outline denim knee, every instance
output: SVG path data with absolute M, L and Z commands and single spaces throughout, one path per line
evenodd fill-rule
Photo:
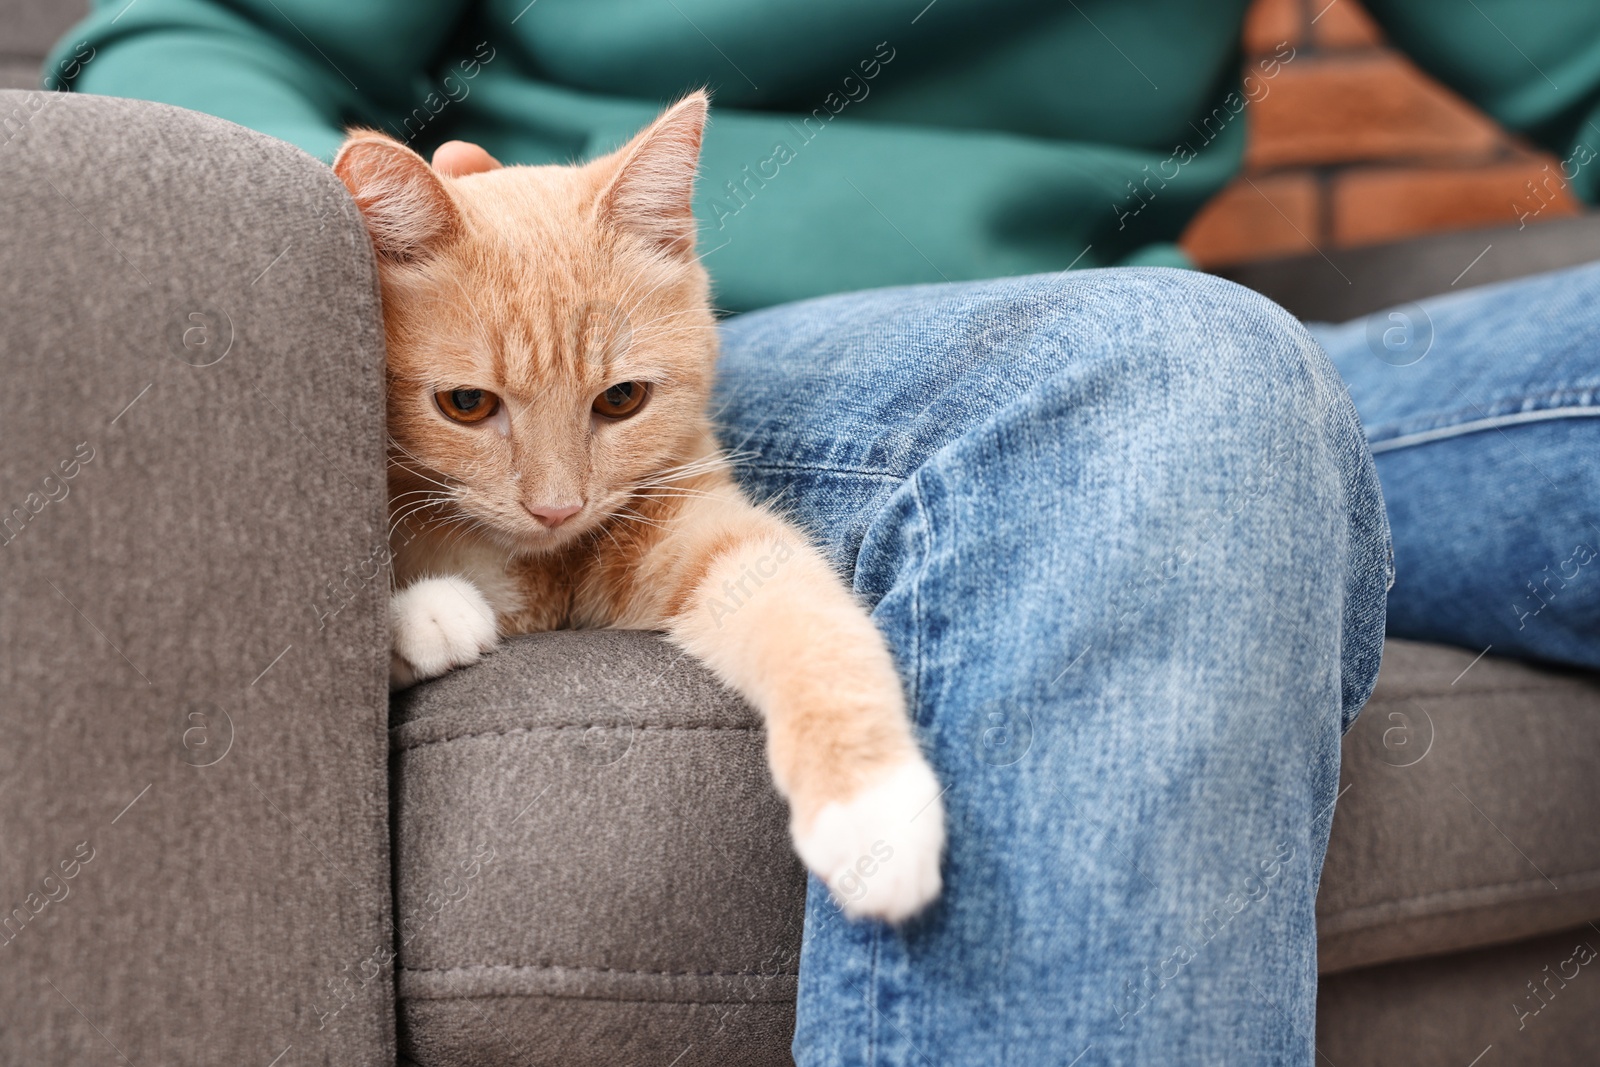
M 1295 602 L 1297 584 L 1343 607 L 1328 625 L 1330 642 L 1342 650 L 1341 685 L 1346 727 L 1371 691 L 1381 654 L 1385 595 L 1392 572 L 1392 552 L 1375 470 L 1353 406 L 1334 368 L 1306 329 L 1276 303 L 1230 282 L 1193 271 L 1141 268 L 1023 279 L 991 291 L 970 312 L 964 329 L 990 332 L 994 345 L 984 411 L 971 412 L 958 437 L 927 457 L 928 470 L 950 494 L 1004 495 L 985 480 L 957 475 L 999 462 L 1040 495 L 1058 491 L 1052 479 L 1125 478 L 1126 486 L 1075 506 L 1103 508 L 1107 515 L 1076 515 L 1072 522 L 1123 542 L 1140 561 L 1110 592 L 1113 629 L 1152 624 L 1152 610 L 1238 611 L 1225 602 L 1174 608 L 1172 596 L 1214 597 L 1227 588 L 1239 595 L 1268 566 L 1303 571 L 1271 578 L 1281 590 L 1273 601 L 1255 604 L 1258 621 L 1322 618 L 1326 606 Z M 1241 574 L 1182 584 L 1166 577 L 1197 565 Z M 1232 539 L 1229 551 L 1218 550 L 1216 538 Z
M 1041 323 L 1034 336 L 1038 354 L 1067 373 L 1090 362 L 1106 377 L 1102 387 L 1133 389 L 1166 396 L 1169 433 L 1203 451 L 1258 446 L 1289 423 L 1305 424 L 1311 434 L 1359 432 L 1359 425 L 1336 371 L 1303 325 L 1272 301 L 1235 283 L 1196 271 L 1160 267 L 1104 270 L 1076 281 L 1069 276 L 1056 283 L 1057 312 Z M 1202 440 L 1195 429 L 1220 420 L 1233 423 L 1233 433 L 1222 439 Z M 1247 411 L 1263 417 L 1251 422 L 1242 417 Z

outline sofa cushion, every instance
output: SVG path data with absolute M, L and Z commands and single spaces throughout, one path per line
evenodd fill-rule
M 788 843 L 786 809 L 768 781 L 760 722 L 746 705 L 659 636 L 633 632 L 591 631 L 521 637 L 477 665 L 401 694 L 394 700 L 392 733 L 399 1003 L 402 1051 L 421 1065 L 630 1063 L 727 1064 L 789 1063 L 805 876 Z
M 1318 903 L 1320 967 L 1326 973 L 1420 955 L 1450 952 L 1557 931 L 1600 916 L 1600 777 L 1600 682 L 1590 673 L 1547 669 L 1452 648 L 1390 640 L 1375 693 L 1344 742 L 1341 790 Z
M 604 631 L 519 637 L 482 663 L 399 695 L 393 713 L 398 980 L 402 1047 L 422 1067 L 476 1063 L 606 1063 L 788 1063 L 805 881 L 787 843 L 785 809 L 768 784 L 760 723 L 745 705 L 657 635 Z M 1376 694 L 1345 741 L 1343 783 L 1318 907 L 1324 972 L 1560 931 L 1600 914 L 1600 792 L 1592 773 L 1600 716 L 1600 689 L 1591 676 L 1541 669 L 1435 646 L 1390 641 Z
M 1576 929 L 1456 954 L 1403 961 L 1327 977 L 1319 985 L 1316 1038 L 1318 1067 L 1393 1067 L 1504 1067 L 1517 1064 L 1544 1067 L 1592 1067 L 1600 1061 L 1600 983 L 1594 976 L 1600 956 L 1600 931 L 1587 924 Z

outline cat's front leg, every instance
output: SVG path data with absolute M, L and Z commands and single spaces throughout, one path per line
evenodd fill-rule
M 498 645 L 499 635 L 495 612 L 482 592 L 468 579 L 455 576 L 423 578 L 394 593 L 391 598 L 391 624 L 392 644 L 390 689 L 397 690 L 472 663 Z
M 938 896 L 945 829 L 940 785 L 914 740 L 900 680 L 885 639 L 847 588 L 799 531 L 750 505 L 729 506 L 699 501 L 690 511 L 715 512 L 689 520 L 673 549 L 679 580 L 669 624 L 673 638 L 749 699 L 767 720 L 769 758 L 776 783 L 790 803 L 792 840 L 802 861 L 828 885 L 837 904 L 848 914 L 901 922 Z

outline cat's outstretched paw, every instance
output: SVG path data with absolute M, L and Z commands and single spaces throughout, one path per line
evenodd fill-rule
M 494 611 L 484 596 L 472 582 L 460 577 L 425 578 L 394 594 L 391 599 L 392 645 L 390 689 L 398 689 L 472 663 L 498 644 L 498 631 Z
M 802 861 L 825 882 L 839 907 L 852 918 L 871 917 L 897 923 L 914 915 L 938 896 L 941 888 L 940 863 L 945 839 L 944 818 L 939 782 L 920 755 L 897 766 L 889 775 L 848 801 L 825 804 L 805 831 L 794 828 L 795 847 Z

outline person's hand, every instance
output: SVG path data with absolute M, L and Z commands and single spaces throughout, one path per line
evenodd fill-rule
M 442 143 L 433 154 L 432 165 L 439 174 L 448 177 L 459 177 L 501 168 L 502 164 L 489 155 L 487 151 L 477 144 L 456 140 Z

